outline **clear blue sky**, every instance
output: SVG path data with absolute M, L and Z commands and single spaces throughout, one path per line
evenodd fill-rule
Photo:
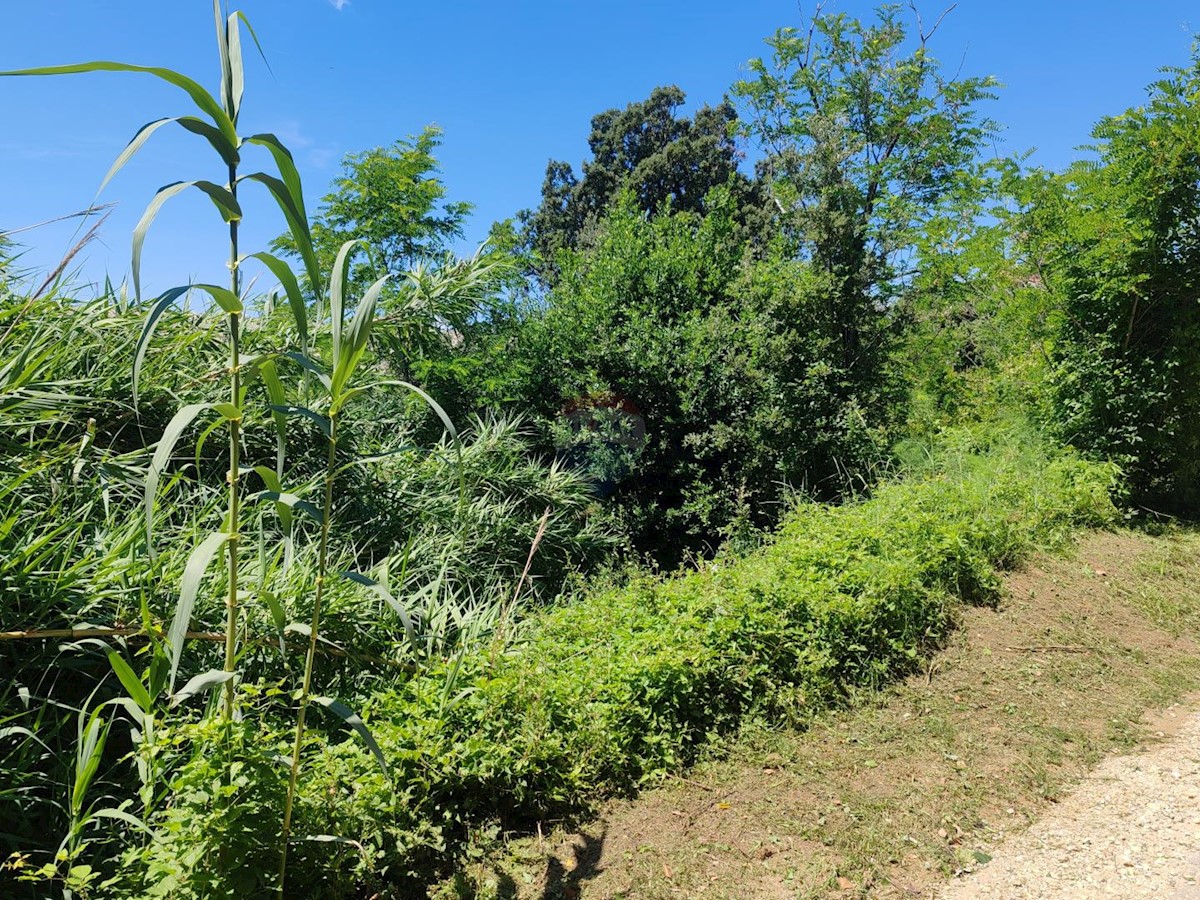
M 550 0 L 403 2 L 396 0 L 241 0 L 264 45 L 274 75 L 249 53 L 244 131 L 275 131 L 293 147 L 304 177 L 310 212 L 337 172 L 342 154 L 384 144 L 436 122 L 446 130 L 440 157 L 450 197 L 476 204 L 463 249 L 483 239 L 491 222 L 536 202 L 547 159 L 582 160 L 592 114 L 645 97 L 655 85 L 676 83 L 687 92 L 690 106 L 719 101 L 749 58 L 766 52 L 762 40 L 780 26 L 798 25 L 812 0 L 609 0 L 605 3 Z M 997 76 L 1007 85 L 989 112 L 1007 128 L 1003 152 L 1037 147 L 1034 162 L 1057 168 L 1068 163 L 1098 117 L 1140 103 L 1159 66 L 1187 63 L 1193 25 L 1200 29 L 1200 9 L 1193 0 L 962 0 L 940 29 L 932 48 L 950 70 Z M 16 228 L 72 212 L 89 204 L 109 165 L 138 127 L 152 119 L 189 112 L 187 97 L 144 75 L 96 74 L 43 79 L 0 79 L 0 106 L 5 113 L 0 145 L 0 229 Z M 6 4 L 0 69 L 105 59 L 174 67 L 213 87 L 216 69 L 210 0 L 41 0 Z M 129 269 L 129 233 L 156 188 L 173 180 L 224 177 L 191 135 L 161 132 L 101 196 L 120 205 L 81 265 L 84 278 L 120 280 Z M 147 241 L 144 268 L 148 292 L 193 279 L 223 281 L 224 233 L 212 207 L 200 197 L 171 201 Z M 73 223 L 22 234 L 28 266 L 50 269 L 72 243 Z M 283 224 L 266 203 L 249 203 L 243 247 L 258 250 Z M 841 0 L 828 8 L 866 16 L 875 4 Z M 921 3 L 926 20 L 937 18 L 941 3 Z

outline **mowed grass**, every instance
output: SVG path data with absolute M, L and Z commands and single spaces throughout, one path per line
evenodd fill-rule
M 1200 687 L 1200 534 L 1182 531 L 1157 537 L 1131 532 L 1089 534 L 1065 557 L 1042 557 L 1006 579 L 1004 599 L 997 608 L 961 607 L 954 636 L 921 673 L 881 693 L 860 696 L 851 707 L 823 715 L 805 732 L 751 727 L 721 755 L 635 799 L 610 805 L 599 820 L 576 832 L 543 822 L 540 834 L 479 837 L 475 861 L 442 887 L 439 897 L 510 898 L 709 898 L 932 897 L 947 879 L 985 865 L 999 840 L 1035 820 L 1105 755 L 1124 752 L 1170 729 L 1178 703 Z

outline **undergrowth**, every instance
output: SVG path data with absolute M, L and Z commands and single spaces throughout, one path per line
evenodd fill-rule
M 393 770 L 387 779 L 360 745 L 350 741 L 329 746 L 304 786 L 302 804 L 309 827 L 323 833 L 356 836 L 354 846 L 337 845 L 310 881 L 342 896 L 350 884 L 379 879 L 413 885 L 427 880 L 469 831 L 497 823 L 516 828 L 583 812 L 601 798 L 625 792 L 689 764 L 705 744 L 761 717 L 800 723 L 859 688 L 872 687 L 907 672 L 947 633 L 955 601 L 990 602 L 998 595 L 998 570 L 1015 564 L 1033 550 L 1061 543 L 1074 527 L 1112 522 L 1114 468 L 1082 461 L 1071 453 L 1011 444 L 973 453 L 974 437 L 956 433 L 922 474 L 883 485 L 868 499 L 839 506 L 797 505 L 769 545 L 745 558 L 718 560 L 699 571 L 663 578 L 642 577 L 532 617 L 507 648 L 468 654 L 454 671 L 429 670 L 366 701 L 366 717 Z

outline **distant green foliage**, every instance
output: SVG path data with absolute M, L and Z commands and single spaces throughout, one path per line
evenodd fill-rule
M 1193 515 L 1200 511 L 1200 312 L 1200 105 L 1200 50 L 1189 67 L 1165 69 L 1163 78 L 1151 86 L 1146 104 L 1102 120 L 1094 129 L 1096 159 L 1077 163 L 1061 176 L 1044 176 L 1031 185 L 1024 227 L 1025 249 L 1044 275 L 1044 284 L 1063 310 L 1054 356 L 1052 417 L 1062 438 L 1083 449 L 1117 460 L 1128 472 L 1136 501 L 1156 510 Z
M 560 276 L 560 253 L 584 247 L 613 202 L 624 191 L 644 213 L 655 214 L 668 205 L 672 210 L 702 213 L 711 189 L 728 184 L 744 210 L 742 220 L 755 217 L 751 210 L 760 202 L 751 183 L 737 168 L 740 155 L 732 131 L 738 115 L 727 99 L 716 107 L 704 106 L 690 119 L 677 113 L 685 100 L 684 92 L 675 86 L 655 88 L 646 100 L 594 115 L 588 140 L 592 158 L 582 164 L 582 177 L 577 177 L 570 163 L 551 160 L 547 166 L 540 206 L 519 214 L 519 244 L 529 256 L 527 260 L 533 274 L 545 284 L 554 285 Z
M 529 822 L 557 817 L 686 765 L 704 743 L 736 729 L 749 716 L 803 720 L 851 692 L 907 672 L 945 633 L 957 599 L 992 603 L 998 592 L 997 568 L 1014 565 L 1035 547 L 1057 544 L 1076 526 L 1111 522 L 1113 470 L 1063 454 L 1007 443 L 1002 435 L 952 435 L 925 475 L 883 486 L 872 499 L 838 507 L 802 504 L 791 512 L 770 546 L 741 560 L 721 558 L 698 572 L 666 579 L 636 578 L 628 586 L 604 589 L 530 620 L 509 651 L 472 653 L 450 669 L 426 673 L 400 688 L 379 693 L 367 705 L 370 725 L 396 770 L 389 785 L 360 746 L 351 741 L 329 747 L 307 787 L 305 808 L 319 831 L 354 835 L 368 849 L 337 848 L 334 866 L 368 880 L 381 868 L 392 878 L 424 876 L 470 824 Z
M 311 227 L 313 243 L 323 271 L 331 271 L 338 250 L 346 240 L 362 239 L 372 252 L 354 267 L 351 278 L 357 294 L 384 271 L 399 276 L 421 261 L 440 257 L 450 243 L 461 235 L 463 223 L 472 208 L 470 203 L 446 201 L 446 191 L 434 152 L 441 143 L 441 129 L 428 125 L 418 136 L 398 140 L 391 145 L 348 155 L 342 161 L 342 174 L 334 182 L 332 190 L 323 197 Z M 294 241 L 288 233 L 275 240 L 276 249 L 294 253 Z
M 894 332 L 889 302 L 906 286 L 913 272 L 907 270 L 927 225 L 941 218 L 961 216 L 975 193 L 978 158 L 996 126 L 979 112 L 980 103 L 991 98 L 996 82 L 990 77 L 946 77 L 927 46 L 933 32 L 910 33 L 899 4 L 880 7 L 871 23 L 839 13 L 817 13 L 808 29 L 783 28 L 768 40 L 773 58 L 750 60 L 750 77 L 735 84 L 734 95 L 745 109 L 744 129 L 765 151 L 761 168 L 770 197 L 780 212 L 780 229 L 829 286 L 826 315 L 838 342 L 832 364 L 865 380 L 884 371 Z

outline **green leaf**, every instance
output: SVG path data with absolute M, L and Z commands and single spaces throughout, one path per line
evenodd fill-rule
M 307 352 L 308 344 L 307 304 L 295 274 L 286 262 L 265 251 L 252 254 L 248 258 L 256 259 L 264 264 L 284 289 L 300 339 L 302 352 Z
M 101 193 L 111 180 L 132 158 L 158 129 L 168 124 L 176 123 L 190 132 L 204 137 L 218 153 L 227 165 L 236 166 L 239 161 L 239 155 L 236 147 L 228 142 L 224 134 L 218 129 L 201 119 L 189 116 L 162 118 L 148 123 L 141 128 L 114 162 L 99 187 L 97 194 Z
M 332 433 L 331 424 L 329 418 L 305 407 L 290 405 L 276 407 L 272 405 L 272 410 L 277 410 L 288 415 L 297 415 L 308 419 L 318 425 L 327 439 L 332 437 Z
M 86 716 L 86 710 L 80 712 L 76 748 L 75 774 L 71 797 L 71 811 L 74 818 L 78 818 L 88 789 L 101 761 L 111 723 L 110 721 L 100 721 L 99 717 L 104 708 L 103 704 Z
M 168 682 L 173 693 L 180 660 L 196 598 L 205 574 L 214 556 L 228 543 L 229 535 L 222 532 L 215 532 L 208 535 L 190 554 L 182 577 L 180 594 L 167 638 L 171 663 Z
M 192 181 L 190 182 L 177 182 L 160 188 L 144 212 L 133 232 L 132 272 L 136 298 L 140 301 L 140 266 L 142 250 L 147 231 L 166 201 L 190 187 L 196 188 L 207 194 L 221 213 L 223 219 L 227 223 L 241 218 L 241 209 L 235 197 L 228 189 L 207 181 Z
M 354 730 L 362 739 L 374 756 L 384 774 L 389 774 L 386 760 L 379 746 L 361 718 L 352 709 L 342 702 L 335 699 L 321 696 L 314 696 L 310 700 L 337 716 L 344 723 Z
M 152 306 L 137 342 L 133 364 L 132 379 L 133 379 L 132 390 L 134 408 L 138 408 L 139 398 L 140 373 L 148 345 L 159 319 L 166 309 L 180 297 L 188 292 L 189 287 L 183 286 L 169 289 L 157 298 Z
M 215 687 L 229 682 L 233 677 L 234 673 L 220 670 L 209 670 L 209 671 L 195 675 L 172 697 L 170 704 L 171 708 L 175 708 L 193 696 L 209 691 Z
M 332 337 L 333 370 L 335 377 L 340 367 L 339 361 L 343 352 L 342 337 L 344 313 L 344 293 L 351 253 L 361 240 L 356 239 L 345 241 L 339 249 L 331 274 L 330 285 L 330 302 Z
M 231 403 L 225 402 L 212 404 L 212 408 L 222 416 L 227 421 L 240 421 L 242 417 L 242 410 L 238 407 Z
M 243 305 L 241 299 L 230 289 L 210 284 L 193 284 L 191 288 L 208 294 L 224 312 L 231 315 L 243 313 Z
M 230 87 L 231 107 L 231 117 L 236 126 L 244 93 L 244 74 L 238 14 L 233 12 L 227 19 L 226 31 L 228 42 L 228 58 L 231 81 Z
M 284 215 L 306 268 L 313 294 L 319 296 L 321 282 L 319 262 L 312 244 L 305 210 L 294 199 L 285 182 L 278 178 L 262 172 L 239 176 L 238 182 L 253 181 L 264 185 L 272 195 Z
M 144 502 L 147 550 L 153 556 L 152 543 L 153 515 L 158 483 L 162 472 L 173 453 L 175 446 L 183 432 L 201 412 L 211 409 L 211 404 L 190 404 L 179 409 L 172 418 L 164 430 L 146 473 Z
M 359 304 L 356 313 L 346 337 L 346 345 L 341 354 L 340 366 L 335 366 L 330 393 L 336 398 L 350 381 L 354 370 L 366 349 L 380 294 L 389 277 L 385 274 L 367 290 Z
M 292 236 L 305 267 L 314 295 L 320 296 L 322 288 L 321 272 L 312 240 L 304 199 L 301 179 L 292 154 L 276 135 L 269 133 L 260 133 L 247 138 L 246 143 L 265 147 L 272 155 L 280 175 L 280 182 L 289 199 L 289 208 L 294 211 L 296 227 L 291 228 Z
M 120 653 L 116 650 L 109 650 L 108 655 L 109 662 L 126 692 L 143 711 L 149 712 L 153 705 L 153 701 L 145 686 Z
M 320 510 L 312 503 L 304 500 L 297 495 L 276 490 L 266 490 L 252 495 L 251 500 L 268 500 L 303 512 L 318 523 L 323 523 L 324 518 Z
M 93 811 L 89 815 L 89 819 L 102 818 L 109 818 L 120 821 L 133 826 L 146 833 L 152 835 L 153 831 L 146 825 L 144 821 L 136 817 L 124 810 L 115 808 L 107 808 Z
M 316 375 L 318 379 L 327 390 L 331 389 L 332 382 L 328 374 L 310 357 L 306 354 L 291 352 L 286 352 L 282 356 L 294 362 L 302 368 Z
M 271 408 L 272 418 L 276 433 L 276 475 L 282 475 L 285 462 L 287 439 L 287 416 L 275 408 L 286 405 L 286 393 L 282 382 L 279 378 L 274 359 L 264 362 L 260 370 Z
M 207 114 L 232 146 L 238 146 L 238 137 L 232 121 L 212 95 L 192 79 L 170 69 L 140 66 L 110 61 L 94 61 L 86 63 L 5 71 L 0 71 L 0 76 L 35 76 L 77 74 L 97 72 L 121 72 L 150 74 L 184 90 L 202 112 Z
M 365 586 L 383 600 L 397 615 L 400 620 L 410 644 L 415 652 L 419 651 L 418 637 L 411 617 L 403 605 L 392 594 L 385 584 L 360 573 L 348 571 L 341 574 L 349 581 Z
M 277 596 L 271 591 L 264 589 L 259 591 L 258 595 L 270 613 L 273 623 L 281 638 L 281 653 L 284 649 L 282 639 L 283 632 L 287 622 L 286 612 Z

